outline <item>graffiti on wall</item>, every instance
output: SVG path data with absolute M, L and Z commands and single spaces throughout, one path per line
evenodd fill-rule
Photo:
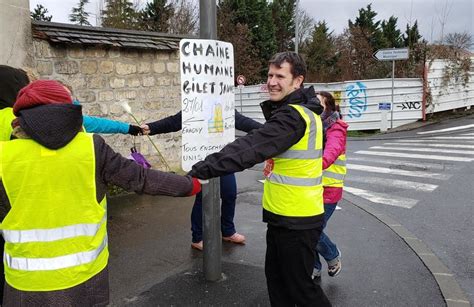
M 421 102 L 417 101 L 413 102 L 405 102 L 400 105 L 397 105 L 397 108 L 400 108 L 402 110 L 419 110 L 421 107 Z
M 360 118 L 367 109 L 367 95 L 365 83 L 359 82 L 354 83 L 356 84 L 352 84 L 346 87 L 345 93 L 348 100 L 347 106 L 349 107 L 348 116 L 350 118 Z

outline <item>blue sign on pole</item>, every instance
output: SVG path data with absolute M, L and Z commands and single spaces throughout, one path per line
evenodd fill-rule
M 391 103 L 387 102 L 382 102 L 384 103 L 379 103 L 379 108 L 377 109 L 382 110 L 391 110 Z

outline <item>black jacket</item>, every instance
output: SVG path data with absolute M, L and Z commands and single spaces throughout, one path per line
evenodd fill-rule
M 182 112 L 180 111 L 174 115 L 165 118 L 151 123 L 146 124 L 150 127 L 150 135 L 160 134 L 174 132 L 178 131 L 182 129 Z M 263 125 L 256 121 L 243 115 L 236 110 L 235 111 L 235 126 L 237 130 L 240 130 L 248 133 L 249 132 L 255 129 L 261 128 Z
M 286 151 L 303 137 L 306 127 L 306 123 L 299 113 L 287 104 L 296 104 L 304 106 L 319 115 L 323 109 L 312 87 L 296 90 L 279 102 L 265 101 L 260 105 L 267 121 L 262 128 L 255 130 L 227 145 L 219 152 L 207 156 L 205 160 L 195 164 L 189 174 L 194 177 L 205 179 L 216 177 L 231 173 L 242 171 Z M 289 218 L 279 216 L 264 210 L 264 221 L 274 225 L 294 229 L 307 229 L 321 226 L 322 215 L 308 218 Z

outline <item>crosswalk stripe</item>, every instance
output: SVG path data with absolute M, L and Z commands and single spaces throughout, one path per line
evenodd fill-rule
M 474 136 L 474 133 L 462 133 L 464 134 L 459 134 L 462 136 Z
M 394 145 L 413 146 L 422 146 L 442 148 L 443 147 L 453 148 L 457 148 L 474 149 L 474 145 L 470 145 L 450 144 L 446 144 L 448 143 L 440 144 L 423 144 L 413 143 L 403 142 L 400 142 L 396 143 L 385 143 L 382 145 Z
M 387 205 L 400 207 L 409 209 L 413 207 L 413 206 L 417 204 L 418 200 L 390 195 L 383 193 L 378 193 L 356 188 L 345 186 L 344 190 L 350 193 L 368 200 L 372 202 Z
M 413 143 L 424 143 L 437 144 L 437 142 L 441 142 L 445 143 L 450 140 L 452 139 L 450 138 L 448 138 L 444 140 L 430 139 L 409 139 L 395 140 L 396 142 Z M 471 144 L 474 142 L 472 141 L 467 140 L 462 142 L 463 144 L 466 143 Z
M 372 146 L 374 147 L 370 147 L 370 149 L 380 149 L 393 150 L 400 151 L 398 150 L 405 151 L 428 152 L 439 153 L 450 153 L 459 154 L 470 155 L 474 155 L 474 151 L 462 150 L 438 149 L 440 148 L 420 148 L 400 147 L 396 147 L 376 146 Z
M 364 165 L 354 164 L 349 163 L 346 168 L 349 170 L 355 170 L 368 172 L 372 172 L 386 174 L 399 175 L 413 177 L 427 178 L 434 179 L 445 180 L 450 178 L 450 174 L 444 174 L 427 172 L 423 171 L 410 171 L 397 169 L 393 169 L 382 167 L 377 167 Z
M 429 131 L 419 132 L 416 133 L 420 135 L 427 134 L 442 132 L 454 131 L 456 130 L 467 129 L 473 127 L 474 127 L 474 124 L 469 124 L 471 125 L 467 125 L 461 126 L 453 127 L 441 129 Z
M 444 156 L 420 154 L 410 154 L 391 152 L 370 151 L 366 151 L 362 150 L 361 151 L 357 151 L 354 153 L 359 154 L 373 155 L 382 156 L 386 156 L 404 158 L 422 159 L 429 160 L 436 160 L 451 161 L 466 162 L 470 162 L 474 160 L 474 159 L 461 157 Z
M 435 137 L 431 137 L 428 139 L 438 139 L 455 140 L 474 140 L 474 136 L 437 136 Z
M 404 180 L 400 180 L 388 178 L 366 177 L 351 175 L 347 177 L 347 182 L 358 182 L 377 185 L 400 188 L 405 189 L 410 189 L 425 192 L 430 192 L 436 189 L 439 186 L 437 185 L 417 182 Z
M 379 159 L 372 156 L 368 157 L 364 156 L 354 156 L 352 155 L 347 158 L 347 162 L 358 161 L 374 163 L 378 163 L 388 165 L 405 166 L 417 168 L 433 169 L 440 170 L 446 170 L 447 168 L 451 168 L 454 166 L 444 164 L 436 163 L 424 162 L 426 161 L 412 162 L 399 160 L 387 159 Z

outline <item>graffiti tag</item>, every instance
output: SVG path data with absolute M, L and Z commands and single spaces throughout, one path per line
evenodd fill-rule
M 403 105 L 398 105 L 397 108 L 401 108 L 401 110 L 407 110 L 405 109 L 412 110 L 419 110 L 421 107 L 421 103 L 417 101 L 415 102 L 405 102 L 401 104 Z
M 348 97 L 349 112 L 348 114 L 349 118 L 360 118 L 367 109 L 367 99 L 366 86 L 361 82 L 356 82 L 356 84 L 353 84 L 346 87 L 346 97 Z

